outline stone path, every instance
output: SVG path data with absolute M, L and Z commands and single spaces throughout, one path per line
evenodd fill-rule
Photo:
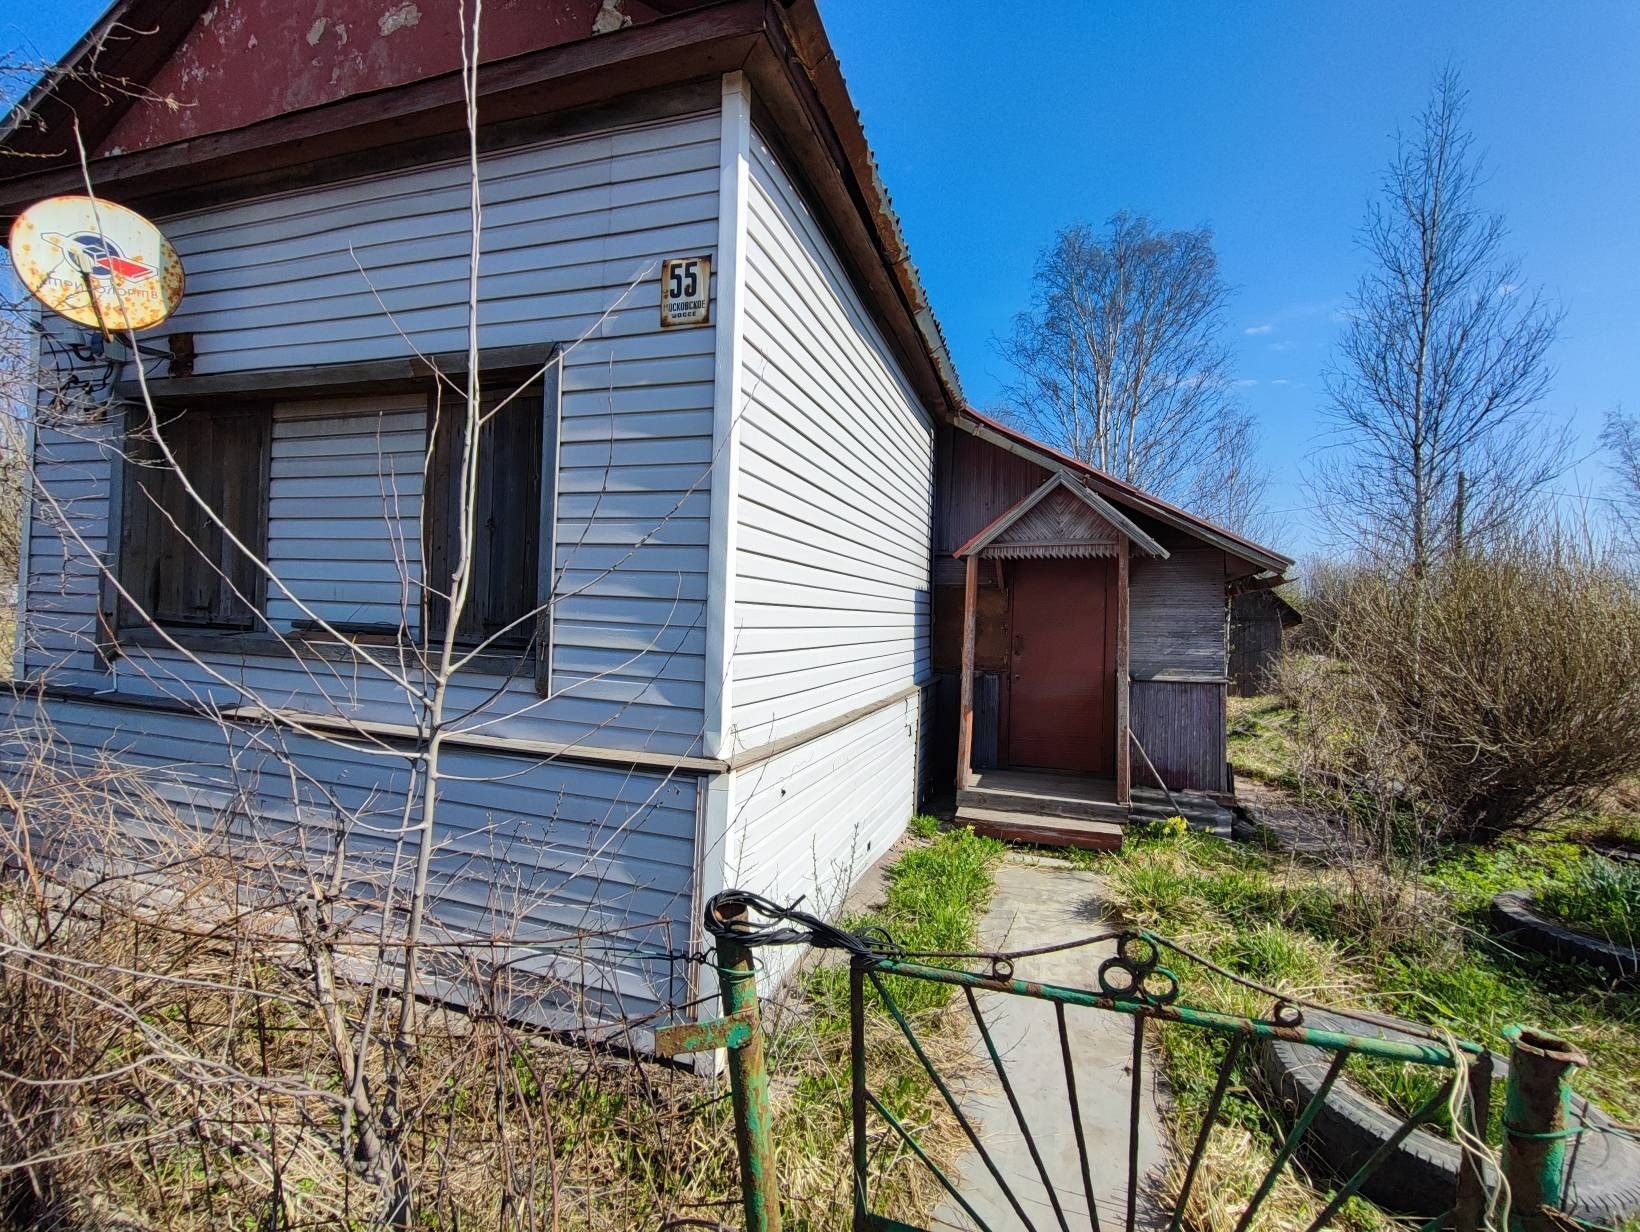
M 1090 1227 L 1053 1006 L 1050 1002 L 988 991 L 977 997 L 1070 1229 Z M 1067 1006 L 1066 1015 L 1095 1197 L 1103 1229 L 1121 1229 L 1125 1217 L 1133 1019 L 1107 1011 Z M 980 945 L 987 949 L 1023 949 L 1071 940 L 1108 930 L 1098 899 L 1099 878 L 1066 865 L 1014 855 L 998 869 L 996 894 L 980 928 Z M 958 1098 L 1035 1228 L 1056 1229 L 1061 1226 L 1005 1094 L 988 1060 L 983 1060 Z M 1139 1128 L 1140 1189 L 1139 1227 L 1156 1226 L 1158 1212 L 1144 1200 L 1144 1177 L 1165 1161 L 1165 1137 L 1159 1118 L 1154 1053 L 1145 1056 Z M 1098 964 L 1115 951 L 1113 943 L 1020 960 L 1015 977 L 1085 988 L 1096 987 Z M 971 1150 L 960 1159 L 953 1180 L 986 1224 L 999 1231 L 1023 1226 L 977 1152 Z M 977 1225 L 955 1202 L 948 1201 L 935 1212 L 932 1227 L 970 1229 Z M 977 1057 L 986 1056 L 978 1030 L 972 1029 Z
M 1283 788 L 1250 779 L 1238 779 L 1236 786 L 1237 797 L 1246 816 L 1264 831 L 1280 849 L 1328 862 L 1360 858 L 1365 854 L 1333 819 L 1318 810 L 1302 806 Z

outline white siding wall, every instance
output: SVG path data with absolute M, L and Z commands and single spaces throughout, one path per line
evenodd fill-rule
M 933 453 L 933 423 L 914 395 L 817 222 L 761 137 L 753 133 L 747 221 L 743 358 L 734 629 L 731 650 L 733 718 L 738 748 L 752 747 L 802 730 L 908 688 L 927 674 Z
M 448 749 L 432 867 L 436 897 L 430 941 L 511 935 L 521 940 L 621 929 L 616 947 L 686 947 L 691 930 L 696 779 Z M 355 753 L 288 733 L 227 726 L 199 717 L 74 701 L 16 702 L 0 744 L 8 759 L 30 749 L 65 770 L 88 766 L 142 771 L 142 787 L 189 818 L 214 825 L 236 817 L 239 836 L 282 844 L 282 851 L 327 851 L 343 816 L 349 828 L 350 883 L 368 893 L 400 821 L 407 762 Z M 593 976 L 586 1007 L 594 1020 L 641 1017 L 681 1003 L 688 993 L 669 962 L 608 955 Z
M 29 523 L 25 612 L 20 628 L 24 677 L 33 680 L 45 677 L 70 683 L 106 684 L 106 678 L 97 670 L 93 641 L 101 575 L 94 562 L 107 548 L 110 431 L 106 422 L 54 425 L 48 420 L 36 420 L 34 502 Z
M 554 697 L 543 704 L 529 682 L 475 677 L 460 699 L 497 735 L 681 753 L 699 749 L 703 710 L 703 646 L 715 338 L 713 328 L 660 331 L 656 301 L 660 257 L 713 251 L 717 239 L 718 117 L 709 113 L 485 156 L 480 343 L 484 349 L 574 342 L 563 372 Z M 163 221 L 188 270 L 188 296 L 169 328 L 194 333 L 201 376 L 411 356 L 403 331 L 422 352 L 463 350 L 468 234 L 466 167 L 458 162 L 235 205 Z M 342 619 L 398 620 L 396 538 L 415 561 L 419 511 L 419 443 L 411 412 L 376 409 L 282 407 L 274 441 L 271 549 L 292 591 Z M 406 722 L 404 691 L 363 674 L 272 656 L 211 658 L 224 684 L 166 651 L 134 652 L 118 673 L 120 689 L 241 703 L 240 688 L 273 705 Z M 97 583 L 88 558 L 64 547 L 51 513 L 36 518 L 29 587 L 28 673 L 101 689 L 112 683 L 93 652 Z M 103 551 L 112 457 L 92 428 L 67 434 L 42 428 L 37 456 L 40 478 L 71 511 L 90 551 Z M 300 615 L 290 598 L 270 586 L 270 618 L 283 623 Z M 399 524 L 385 518 L 384 470 L 397 477 Z M 379 425 L 385 456 L 371 453 Z
M 736 773 L 725 865 L 726 886 L 757 892 L 785 903 L 804 897 L 804 909 L 825 915 L 834 913 L 859 876 L 899 838 L 914 810 L 920 700 L 914 695 L 824 736 Z M 777 948 L 763 954 L 769 982 L 777 982 L 801 954 L 793 948 Z
M 822 913 L 834 912 L 860 875 L 902 834 L 915 806 L 921 701 L 916 693 L 892 699 L 927 677 L 934 430 L 820 226 L 762 137 L 751 135 L 740 293 L 744 321 L 736 421 L 732 624 L 728 650 L 733 748 L 748 749 L 820 726 L 824 733 L 735 773 L 706 803 L 708 850 L 706 882 L 751 890 Z M 766 954 L 770 983 L 784 976 L 796 953 Z M 861 708 L 869 712 L 831 731 L 823 727 Z
M 426 397 L 412 396 L 296 401 L 275 406 L 271 453 L 267 560 L 283 586 L 270 584 L 267 611 L 270 622 L 284 629 L 300 619 L 382 623 L 419 629 L 420 517 L 425 449 Z

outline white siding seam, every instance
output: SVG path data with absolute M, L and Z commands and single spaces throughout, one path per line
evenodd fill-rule
M 735 72 L 724 76 L 721 115 L 717 303 L 707 605 L 707 635 L 705 675 L 704 753 L 720 758 L 733 740 L 732 680 L 735 624 L 734 591 L 742 374 L 744 267 L 750 170 L 750 95 L 743 73 Z
M 724 76 L 720 116 L 716 340 L 707 589 L 703 753 L 720 759 L 733 744 L 732 681 L 735 628 L 734 608 L 738 454 L 747 210 L 750 176 L 750 91 L 744 75 L 737 71 Z M 734 774 L 724 773 L 702 780 L 699 790 L 705 793 L 696 855 L 695 896 L 701 907 L 690 920 L 692 949 L 702 944 L 701 912 L 709 899 L 726 887 L 729 830 L 733 818 Z M 715 1072 L 718 1062 L 715 1053 L 696 1059 L 703 1072 Z

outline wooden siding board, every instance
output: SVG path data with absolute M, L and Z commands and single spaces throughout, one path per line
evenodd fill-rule
M 1225 684 L 1185 681 L 1135 680 L 1130 689 L 1131 724 L 1133 732 L 1169 788 L 1181 790 L 1227 791 L 1225 779 Z M 1154 785 L 1142 758 L 1134 758 L 1134 785 L 1141 787 Z
M 482 156 L 485 223 L 480 267 L 481 343 L 487 349 L 583 340 L 565 358 L 563 392 L 553 698 L 542 702 L 528 676 L 463 680 L 456 699 L 497 735 L 679 754 L 700 749 L 704 645 L 687 633 L 703 621 L 715 329 L 661 331 L 655 305 L 658 256 L 713 251 L 717 233 L 718 116 L 715 111 Z M 407 356 L 403 329 L 420 351 L 463 351 L 468 239 L 466 164 L 451 162 L 162 219 L 189 269 L 189 297 L 170 328 L 195 333 L 199 374 L 233 374 Z M 420 604 L 402 604 L 393 575 L 419 567 L 422 427 L 408 418 L 335 413 L 312 403 L 279 409 L 271 462 L 270 553 L 290 589 L 332 619 L 417 623 Z M 240 688 L 273 707 L 405 722 L 410 711 L 402 690 L 361 670 L 280 656 L 207 655 L 228 686 L 166 649 L 133 648 L 112 681 L 93 651 L 97 569 L 43 517 L 32 528 L 24 671 L 60 683 L 241 705 Z M 91 551 L 103 552 L 111 456 L 92 427 L 68 433 L 42 428 L 37 456 L 43 482 L 62 493 Z M 290 597 L 272 586 L 268 614 L 279 627 L 301 616 Z M 384 457 L 399 517 L 385 517 Z
M 1042 485 L 1050 473 L 1033 462 L 956 429 L 944 428 L 941 433 L 949 436 L 950 464 L 941 484 L 937 517 L 937 550 L 942 560 L 949 559 L 954 551 Z M 960 573 L 949 580 L 960 583 Z
M 270 583 L 266 616 L 274 626 L 288 629 L 295 620 L 310 619 L 303 607 L 323 620 L 383 623 L 419 631 L 420 522 L 425 432 L 425 397 L 411 396 L 310 400 L 275 405 L 269 495 L 268 564 L 285 585 Z M 339 539 L 334 530 L 336 522 L 362 524 L 376 533 Z M 362 518 L 356 510 L 373 500 L 374 508 Z
M 1214 549 L 1180 550 L 1165 560 L 1134 558 L 1130 579 L 1131 671 L 1136 678 L 1172 673 L 1222 678 L 1226 670 L 1226 597 L 1222 553 Z
M 933 428 L 825 236 L 764 139 L 753 133 L 746 254 L 746 323 L 738 473 L 733 708 L 739 748 L 782 738 L 916 683 L 927 676 L 933 449 Z
M 1232 693 L 1238 696 L 1253 696 L 1269 691 L 1273 684 L 1273 674 L 1279 667 L 1284 645 L 1284 630 L 1279 602 L 1269 591 L 1256 591 L 1236 596 L 1232 603 L 1230 630 L 1230 659 L 1229 674 Z

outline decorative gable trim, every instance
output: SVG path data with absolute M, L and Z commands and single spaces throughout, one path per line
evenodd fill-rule
M 1032 493 L 1006 511 L 956 551 L 958 559 L 978 554 L 994 558 L 1050 558 L 1116 556 L 1124 539 L 1148 555 L 1166 559 L 1168 551 L 1100 496 L 1095 495 L 1061 468 Z

